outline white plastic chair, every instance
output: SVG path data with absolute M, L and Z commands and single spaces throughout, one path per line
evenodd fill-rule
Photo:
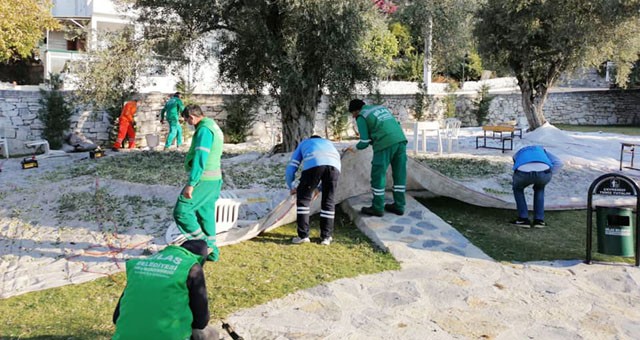
M 215 204 L 216 234 L 226 232 L 238 225 L 239 209 L 242 203 L 242 202 L 233 192 L 221 191 L 220 195 Z M 168 228 L 165 234 L 165 241 L 169 244 L 180 244 L 186 240 L 186 238 L 174 222 Z
M 9 154 L 8 147 L 9 149 L 8 142 L 8 141 L 6 137 L 5 132 L 4 126 L 0 125 L 0 149 L 1 147 L 5 158 L 9 159 Z
M 460 120 L 456 118 L 447 118 L 444 123 L 445 127 L 443 132 L 444 138 L 447 142 L 448 153 L 452 153 L 452 145 L 454 140 L 458 143 L 459 132 L 461 124 Z
M 218 199 L 216 203 L 216 232 L 224 232 L 229 230 L 238 225 L 238 218 L 239 208 L 241 203 L 231 199 Z
M 426 135 L 428 131 L 435 131 L 438 144 L 438 153 L 442 155 L 442 140 L 440 128 L 440 124 L 436 121 L 423 121 L 419 122 L 414 122 L 414 153 L 418 154 L 418 145 L 419 135 L 422 134 L 422 146 L 423 152 L 427 152 L 427 135 Z

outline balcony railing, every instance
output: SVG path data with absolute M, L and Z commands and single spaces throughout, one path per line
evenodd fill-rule
M 45 57 L 45 78 L 49 78 L 48 77 L 50 73 L 61 73 L 65 67 L 69 63 L 75 61 L 80 60 L 84 58 L 84 53 L 76 51 L 58 50 L 48 50 L 44 51 Z

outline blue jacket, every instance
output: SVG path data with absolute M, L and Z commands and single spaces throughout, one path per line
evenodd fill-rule
M 287 166 L 285 175 L 285 179 L 288 187 L 292 190 L 292 184 L 295 177 L 295 173 L 302 164 L 303 171 L 314 167 L 326 165 L 332 166 L 341 171 L 341 162 L 340 155 L 333 144 L 333 143 L 326 139 L 320 138 L 309 138 L 301 142 L 293 153 L 290 162 Z
M 513 157 L 514 163 L 512 170 L 516 170 L 522 165 L 529 163 L 536 162 L 547 164 L 553 173 L 556 173 L 563 165 L 562 161 L 557 157 L 551 153 L 545 150 L 542 146 L 536 145 L 522 147 Z

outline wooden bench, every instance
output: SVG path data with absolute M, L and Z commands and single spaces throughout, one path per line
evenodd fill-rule
M 490 125 L 486 126 L 483 126 L 483 130 L 486 135 L 486 131 L 491 131 L 493 138 L 498 137 L 502 138 L 504 133 L 509 133 L 511 138 L 515 138 L 516 135 L 522 140 L 522 129 L 514 126 L 506 125 Z
M 483 136 L 476 136 L 476 149 L 481 148 L 497 149 L 502 150 L 502 154 L 507 150 L 513 150 L 513 139 L 516 135 L 516 131 L 521 139 L 522 137 L 522 129 L 513 126 L 503 125 L 488 125 L 482 127 L 483 131 Z M 497 140 L 501 141 L 501 147 L 491 146 L 487 145 L 487 140 Z M 483 141 L 482 145 L 478 144 L 480 139 L 484 140 Z M 506 148 L 506 144 L 507 140 L 509 143 L 509 149 Z M 491 132 L 491 134 L 487 136 L 487 132 Z

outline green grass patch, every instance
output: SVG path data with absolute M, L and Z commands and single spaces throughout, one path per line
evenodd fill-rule
M 525 229 L 508 223 L 517 217 L 515 210 L 510 210 L 480 207 L 464 203 L 450 198 L 439 197 L 430 199 L 418 198 L 421 203 L 460 232 L 475 245 L 495 260 L 523 262 L 531 261 L 585 259 L 586 249 L 586 210 L 556 211 L 545 211 L 545 221 L 549 225 L 543 229 Z M 633 263 L 634 258 L 625 258 L 600 254 L 593 252 L 593 259 L 599 261 Z M 595 215 L 594 217 L 593 249 L 596 249 Z
M 448 177 L 456 179 L 463 179 L 485 177 L 494 176 L 497 174 L 508 172 L 510 164 L 507 162 L 502 162 L 478 158 L 434 158 L 416 157 L 415 160 L 430 167 Z
M 400 269 L 399 265 L 391 255 L 376 249 L 369 239 L 358 230 L 342 212 L 337 213 L 333 244 L 327 247 L 319 245 L 318 218 L 312 219 L 311 244 L 293 245 L 289 242 L 296 233 L 296 224 L 283 226 L 249 241 L 221 248 L 221 261 L 215 263 L 208 263 L 205 267 L 212 321 L 225 317 L 241 309 L 255 306 L 300 290 L 342 278 Z M 60 287 L 0 300 L 0 338 L 19 339 L 105 339 L 110 338 L 114 330 L 111 320 L 113 310 L 126 282 L 124 273 L 120 273 L 109 277 L 82 284 Z
M 598 132 L 622 134 L 636 136 L 640 135 L 640 126 L 631 126 L 609 125 L 578 125 L 558 124 L 554 124 L 554 126 L 562 130 L 570 131 L 585 132 Z

